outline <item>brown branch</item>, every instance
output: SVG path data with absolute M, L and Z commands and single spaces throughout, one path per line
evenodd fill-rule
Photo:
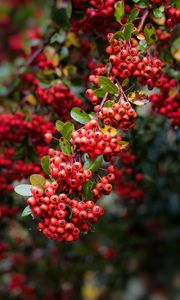
M 146 9 L 143 14 L 139 25 L 137 29 L 137 30 L 139 33 L 142 29 L 145 21 L 149 13 L 148 9 Z

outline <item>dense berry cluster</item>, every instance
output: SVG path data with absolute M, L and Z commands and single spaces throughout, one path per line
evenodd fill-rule
M 78 239 L 81 232 L 85 232 L 89 231 L 92 223 L 96 223 L 99 217 L 104 213 L 103 209 L 92 201 L 80 201 L 80 202 L 75 199 L 71 199 L 65 194 L 60 192 L 59 185 L 57 181 L 51 182 L 47 180 L 43 186 L 44 190 L 34 186 L 32 188 L 32 197 L 28 198 L 28 203 L 30 207 L 33 214 L 43 220 L 38 224 L 38 229 L 42 231 L 44 235 L 51 239 L 56 240 L 63 242 L 70 242 Z
M 96 200 L 100 198 L 102 194 L 107 195 L 112 191 L 112 183 L 115 179 L 115 167 L 112 165 L 110 165 L 107 169 L 107 174 L 101 178 L 100 179 L 99 183 L 98 181 L 93 191 L 94 199 L 96 199 Z
M 46 121 L 44 116 L 41 116 L 34 114 L 31 117 L 30 123 L 26 121 L 26 115 L 20 112 L 18 112 L 14 114 L 2 114 L 0 117 L 1 128 L 0 129 L 0 141 L 6 143 L 9 139 L 9 141 L 20 142 L 27 136 L 29 136 L 34 144 L 37 144 L 38 140 L 42 145 L 43 136 L 47 131 L 52 133 L 56 130 L 52 122 Z
M 91 159 L 95 159 L 96 157 L 100 155 L 104 155 L 104 157 L 108 156 L 117 155 L 121 150 L 119 143 L 121 141 L 121 137 L 119 135 L 117 136 L 112 137 L 110 133 L 106 132 L 108 133 L 103 134 L 100 130 L 98 123 L 96 120 L 91 120 L 90 122 L 86 123 L 86 125 L 81 129 L 72 132 L 72 143 L 76 146 L 77 150 L 79 150 L 86 153 L 90 156 Z
M 15 159 L 14 156 L 16 155 L 16 151 L 12 148 L 4 148 L 4 153 L 0 153 L 0 166 L 1 170 L 0 181 L 0 192 L 3 193 L 9 192 L 13 190 L 13 186 L 12 184 L 14 180 L 20 180 L 23 178 L 28 178 L 31 174 L 35 172 L 35 173 L 40 171 L 40 166 L 31 162 L 26 163 L 22 160 L 18 159 Z
M 62 120 L 67 120 L 70 118 L 69 113 L 73 106 L 80 107 L 82 106 L 82 101 L 70 92 L 70 90 L 66 87 L 60 84 L 55 84 L 54 86 L 47 88 L 40 87 L 40 86 L 35 90 L 35 94 L 38 96 L 40 103 L 45 103 L 51 106 L 60 117 L 61 115 Z
M 74 190 L 81 192 L 83 183 L 90 179 L 92 176 L 92 172 L 89 170 L 84 170 L 81 163 L 77 161 L 75 161 L 75 158 L 64 155 L 62 152 L 53 149 L 49 149 L 48 153 L 50 158 L 50 174 L 53 178 L 57 180 L 59 187 L 61 191 L 66 191 L 69 193 L 73 193 L 73 189 Z
M 111 73 L 115 76 L 123 79 L 127 78 L 131 76 L 137 77 L 138 81 L 145 86 L 147 84 L 149 89 L 151 89 L 155 86 L 159 87 L 162 83 L 160 79 L 163 63 L 156 57 L 152 57 L 147 54 L 142 57 L 139 52 L 137 48 L 138 44 L 137 40 L 132 39 L 130 44 L 124 40 L 120 45 L 118 40 L 113 38 L 113 34 L 108 34 L 108 39 L 111 45 L 106 48 L 106 52 L 110 55 L 109 57 L 109 61 L 112 65 L 112 69 Z
M 122 153 L 119 155 L 121 164 L 121 169 L 116 169 L 115 185 L 117 191 L 121 197 L 121 199 L 132 200 L 142 200 L 144 195 L 144 193 L 142 187 L 142 181 L 144 177 L 143 173 L 135 171 L 135 163 L 137 159 L 135 155 L 130 152 L 125 152 L 127 153 Z
M 170 27 L 172 27 L 180 22 L 180 8 L 174 8 L 170 5 L 169 5 L 166 10 L 167 19 L 166 20 L 166 25 Z
M 134 110 L 129 102 L 122 100 L 121 99 L 118 103 L 114 103 L 111 107 L 103 107 L 103 108 L 99 110 L 99 105 L 96 106 L 95 109 L 98 113 L 98 117 L 105 125 L 109 125 L 114 127 L 117 128 L 121 128 L 122 130 L 126 130 L 129 128 L 133 128 L 135 124 L 135 119 L 137 115 L 135 110 Z
M 7 205 L 3 204 L 5 205 L 0 205 L 0 219 L 2 222 L 3 218 L 11 217 L 15 215 L 16 215 L 16 212 L 17 214 L 19 208 L 15 206 L 11 207 L 8 205 Z
M 160 113 L 166 116 L 167 118 L 172 119 L 172 125 L 176 126 L 180 126 L 180 94 L 178 91 L 177 83 L 174 79 L 168 80 L 167 78 L 163 78 L 163 85 L 161 88 L 161 93 L 159 94 L 154 94 L 150 95 L 150 99 L 152 103 L 153 108 L 155 111 Z

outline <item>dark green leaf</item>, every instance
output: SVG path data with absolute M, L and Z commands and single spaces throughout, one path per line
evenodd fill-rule
M 71 149 L 71 145 L 67 139 L 63 137 L 62 139 L 61 137 L 59 142 L 62 153 L 66 155 L 70 155 L 72 153 Z
M 101 155 L 99 156 L 94 160 L 90 160 L 85 163 L 83 167 L 85 170 L 89 170 L 94 171 L 94 172 L 98 170 L 102 164 L 103 160 L 103 156 Z
M 36 186 L 42 189 L 44 189 L 45 178 L 42 176 L 38 174 L 34 174 L 30 176 L 30 183 L 34 186 Z
M 60 9 L 54 8 L 52 11 L 52 19 L 60 28 L 65 30 L 69 28 L 69 23 L 66 9 L 64 8 L 58 8 Z
M 104 107 L 111 107 L 114 103 L 115 102 L 111 100 L 107 100 L 104 104 Z
M 71 206 L 67 205 L 66 206 L 69 212 L 69 218 L 70 220 L 73 214 L 73 212 Z
M 131 35 L 133 31 L 134 27 L 132 23 L 128 23 L 125 27 L 124 34 L 125 41 L 126 39 L 128 41 L 131 37 Z
M 120 22 L 124 14 L 124 1 L 118 1 L 117 3 L 116 1 L 114 8 L 115 6 L 115 11 L 114 16 L 117 22 Z
M 71 139 L 71 135 L 73 130 L 74 130 L 74 125 L 70 122 L 66 122 L 63 127 L 61 131 L 61 133 L 63 136 L 64 137 L 69 140 Z
M 42 168 L 45 173 L 45 174 L 49 175 L 50 173 L 49 162 L 50 164 L 49 160 L 49 156 L 47 155 L 48 156 L 44 156 L 41 160 L 41 164 Z
M 30 207 L 28 206 L 26 206 L 21 215 L 23 217 L 30 215 L 32 213 Z
M 83 185 L 82 189 L 83 193 L 83 197 L 87 200 L 91 200 L 93 197 L 93 189 L 94 183 L 90 180 L 86 181 Z
M 90 121 L 91 119 L 87 113 L 81 109 L 77 107 L 75 107 L 71 110 L 71 114 L 70 112 L 72 118 L 76 121 L 82 124 L 84 124 Z
M 32 195 L 31 190 L 31 188 L 32 186 L 28 184 L 21 184 L 17 186 L 14 188 L 14 189 L 16 193 L 22 196 L 30 196 Z
M 98 82 L 100 86 L 104 91 L 109 93 L 112 94 L 118 94 L 118 88 L 116 86 L 111 80 L 104 76 L 100 76 Z
M 124 39 L 124 33 L 122 31 L 118 31 L 114 34 L 113 38 L 116 39 L 120 38 Z
M 128 15 L 128 19 L 131 23 L 132 22 L 135 20 L 139 13 L 139 9 L 138 8 L 134 8 L 131 12 L 129 16 Z
M 68 1 L 66 8 L 67 17 L 70 19 L 72 14 L 72 5 L 71 1 Z
M 55 124 L 56 129 L 57 129 L 60 133 L 65 123 L 59 120 L 57 120 Z
M 130 80 L 128 79 L 130 78 L 127 78 L 123 80 L 122 85 L 123 87 L 128 85 Z
M 146 40 L 148 44 L 151 44 L 155 42 L 157 38 L 156 31 L 155 27 L 151 24 L 147 24 L 144 29 L 144 35 Z
M 139 8 L 146 8 L 147 7 L 147 3 L 146 3 L 142 1 L 137 4 Z
M 176 53 L 178 53 L 180 48 L 180 37 L 179 37 L 173 41 L 171 48 L 171 53 L 174 59 L 175 57 L 176 59 Z
M 97 89 L 96 91 L 95 89 L 94 95 L 96 95 L 98 97 L 103 98 L 105 94 L 105 91 L 102 89 Z

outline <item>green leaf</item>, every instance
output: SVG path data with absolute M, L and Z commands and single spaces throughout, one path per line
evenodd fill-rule
M 34 174 L 30 176 L 30 183 L 34 186 L 36 186 L 42 189 L 43 191 L 44 187 L 45 179 L 42 175 L 36 174 Z
M 87 200 L 91 200 L 93 197 L 93 189 L 94 183 L 90 180 L 89 180 L 85 182 L 82 187 L 83 195 L 83 197 Z
M 71 113 L 70 114 L 73 119 L 81 124 L 84 124 L 90 121 L 91 119 L 87 113 L 81 109 L 77 107 L 74 107 L 71 111 Z
M 127 86 L 128 85 L 130 81 L 129 78 L 125 78 L 127 79 L 124 79 L 122 83 L 122 87 Z
M 26 206 L 21 215 L 23 217 L 30 215 L 32 213 L 30 207 L 28 206 Z
M 28 184 L 21 184 L 19 185 L 14 188 L 14 191 L 18 194 L 22 196 L 30 196 L 32 195 L 31 190 L 31 188 L 32 186 Z
M 128 15 L 128 19 L 131 23 L 132 22 L 135 20 L 139 13 L 139 9 L 138 8 L 134 8 L 131 12 L 129 16 Z
M 120 31 L 118 31 L 114 34 L 113 38 L 116 39 L 120 38 L 124 39 L 124 32 Z
M 67 47 L 63 46 L 61 49 L 60 54 L 60 60 L 62 60 L 68 57 L 69 51 Z
M 52 11 L 52 19 L 60 28 L 65 30 L 69 28 L 69 23 L 66 9 L 64 8 L 58 8 L 60 9 L 54 8 Z
M 66 206 L 69 212 L 69 218 L 70 220 L 73 214 L 71 206 L 67 205 Z
M 70 20 L 72 13 L 72 4 L 70 0 L 67 4 L 66 9 L 67 16 Z
M 161 18 L 162 16 L 162 11 L 159 9 L 154 9 L 153 12 L 154 17 L 157 18 Z
M 111 107 L 114 103 L 115 102 L 111 100 L 107 100 L 104 104 L 104 107 Z
M 95 89 L 94 95 L 95 95 L 100 98 L 103 98 L 105 94 L 105 91 L 102 89 L 97 89 L 96 91 Z
M 86 170 L 89 170 L 94 171 L 94 172 L 98 170 L 102 164 L 103 160 L 103 156 L 102 155 L 98 156 L 95 160 L 90 160 L 85 163 L 83 167 L 85 171 Z
M 180 37 L 179 37 L 173 41 L 171 48 L 171 53 L 174 59 L 177 59 L 178 61 L 180 60 L 179 55 L 180 49 L 179 51 L 180 47 Z
M 41 160 L 41 164 L 42 168 L 45 173 L 45 174 L 49 175 L 50 173 L 49 163 L 50 163 L 48 154 L 47 156 L 44 156 Z
M 98 82 L 100 86 L 104 91 L 109 93 L 112 94 L 118 94 L 118 88 L 116 86 L 111 80 L 104 76 L 100 76 Z
M 59 120 L 57 120 L 55 124 L 55 126 L 57 130 L 57 131 L 61 132 L 62 129 L 65 123 Z
M 125 27 L 124 34 L 125 41 L 126 39 L 128 41 L 131 37 L 132 32 L 134 28 L 134 25 L 132 23 L 128 23 Z
M 66 38 L 66 32 L 62 30 L 60 30 L 60 31 L 55 33 L 51 38 L 50 43 L 55 43 L 56 42 L 60 44 L 64 42 Z
M 61 137 L 59 142 L 62 153 L 66 155 L 70 155 L 72 153 L 71 149 L 71 145 L 67 139 L 63 137 Z
M 155 27 L 151 24 L 146 24 L 145 28 L 144 29 L 144 35 L 146 40 L 148 44 L 151 44 L 155 42 L 157 38 L 156 31 Z
M 118 1 L 117 3 L 116 1 L 114 8 L 115 6 L 115 11 L 114 16 L 117 22 L 120 22 L 124 14 L 124 1 Z
M 147 7 L 147 3 L 146 3 L 142 1 L 141 1 L 137 4 L 139 8 L 146 8 Z
M 74 130 L 74 125 L 70 122 L 66 122 L 63 127 L 61 131 L 62 136 L 68 139 L 69 140 L 71 139 L 71 135 L 73 130 Z

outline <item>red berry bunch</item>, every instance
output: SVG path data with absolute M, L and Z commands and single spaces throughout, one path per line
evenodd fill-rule
M 121 170 L 116 168 L 115 175 L 115 186 L 118 193 L 121 197 L 122 199 L 126 199 L 132 201 L 137 200 L 139 201 L 143 199 L 144 193 L 142 187 L 142 181 L 144 177 L 144 174 L 140 172 L 135 170 L 135 163 L 137 159 L 135 155 L 130 152 L 125 152 L 127 153 L 120 153 L 119 157 L 120 157 L 121 166 Z
M 108 125 L 116 128 L 120 128 L 124 131 L 125 131 L 129 128 L 133 128 L 135 124 L 135 119 L 137 115 L 135 110 L 134 110 L 129 102 L 122 100 L 118 101 L 120 102 L 115 103 L 110 107 L 103 107 L 99 112 L 99 105 L 96 106 L 94 110 L 98 112 L 98 118 L 106 125 Z
M 160 41 L 165 42 L 170 39 L 171 39 L 172 35 L 172 34 L 168 32 L 164 32 L 160 29 L 157 29 L 156 32 L 160 40 Z
M 99 199 L 100 198 L 102 194 L 109 195 L 112 190 L 112 183 L 115 179 L 115 167 L 112 165 L 110 165 L 107 169 L 107 175 L 102 177 L 99 182 L 98 182 L 93 190 L 93 194 L 95 199 Z
M 56 66 L 54 65 L 52 61 L 48 60 L 44 54 L 42 53 L 40 54 L 39 54 L 33 62 L 33 66 L 34 65 L 41 69 L 51 69 L 51 70 L 55 69 Z M 37 51 L 36 47 L 33 52 Z
M 82 101 L 70 92 L 70 90 L 66 87 L 60 84 L 55 84 L 54 86 L 47 88 L 43 88 L 39 86 L 35 91 L 35 93 L 38 97 L 41 103 L 44 103 L 51 106 L 60 117 L 64 120 L 68 120 L 70 117 L 69 112 L 70 114 L 70 110 L 74 107 L 81 107 L 82 105 Z
M 164 77 L 163 80 L 163 84 L 161 88 L 161 93 L 159 94 L 154 94 L 150 95 L 149 99 L 151 100 L 153 108 L 155 111 L 166 116 L 167 118 L 172 119 L 172 125 L 175 126 L 180 126 L 180 94 L 178 91 L 177 83 L 174 79 L 168 80 L 168 79 Z
M 94 203 L 94 201 L 80 201 L 80 202 L 75 199 L 71 199 L 65 194 L 60 192 L 60 187 L 57 181 L 46 181 L 43 186 L 43 190 L 35 186 L 32 187 L 32 196 L 27 200 L 31 210 L 34 215 L 42 219 L 38 225 L 38 229 L 42 231 L 44 235 L 53 240 L 57 240 L 63 242 L 70 242 L 78 239 L 81 232 L 85 232 L 89 231 L 92 223 L 96 223 L 101 215 L 103 215 L 104 212 L 102 208 Z
M 126 41 L 122 41 L 121 44 L 118 39 L 114 39 L 111 32 L 107 37 L 110 44 L 106 49 L 106 51 L 109 55 L 109 61 L 112 65 L 111 75 L 118 77 L 123 79 L 128 78 L 131 76 L 137 77 L 137 79 L 141 84 L 146 85 L 147 83 L 149 90 L 156 86 L 158 87 L 162 84 L 160 79 L 162 70 L 163 63 L 158 58 L 154 56 L 152 57 L 147 54 L 142 56 L 137 48 L 138 44 L 137 40 L 131 39 L 130 43 Z
M 111 155 L 111 156 L 116 154 L 120 152 L 121 150 L 119 143 L 121 141 L 121 137 L 119 135 L 117 136 L 112 137 L 110 133 L 108 133 L 108 132 L 104 134 L 102 133 L 98 124 L 98 121 L 94 120 L 89 121 L 91 122 L 86 123 L 86 125 L 81 129 L 72 132 L 72 137 L 71 142 L 75 145 L 77 149 L 88 154 L 91 159 L 95 159 L 96 157 L 100 155 L 104 155 L 105 157 Z
M 166 24 L 168 27 L 172 27 L 180 22 L 180 8 L 174 8 L 170 5 L 169 5 L 166 10 L 167 19 L 166 20 Z
M 57 180 L 59 187 L 61 191 L 65 191 L 69 193 L 73 193 L 73 191 L 80 192 L 82 191 L 82 187 L 83 183 L 84 183 L 92 177 L 92 172 L 89 170 L 84 170 L 81 163 L 77 161 L 74 161 L 73 156 L 67 156 L 62 153 L 62 152 L 54 150 L 55 149 L 49 149 L 48 154 L 49 152 L 50 162 L 50 174 L 53 178 Z

